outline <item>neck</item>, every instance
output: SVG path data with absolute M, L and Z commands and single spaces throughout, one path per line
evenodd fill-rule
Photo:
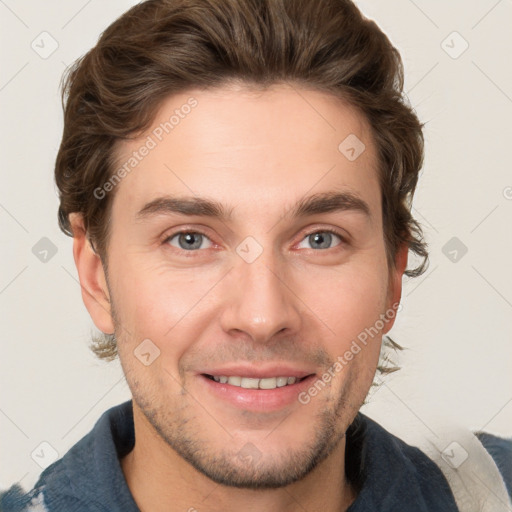
M 263 490 L 241 489 L 217 484 L 198 471 L 180 456 L 157 434 L 137 407 L 134 407 L 135 445 L 132 451 L 121 460 L 121 466 L 129 488 L 141 512 L 163 512 L 207 510 L 213 512 L 229 510 L 242 510 L 249 512 L 268 510 L 279 512 L 291 512 L 307 510 L 321 510 L 327 512 L 335 512 L 346 511 L 357 495 L 347 481 L 345 473 L 345 436 L 339 443 L 336 448 L 328 457 L 303 479 L 283 488 Z

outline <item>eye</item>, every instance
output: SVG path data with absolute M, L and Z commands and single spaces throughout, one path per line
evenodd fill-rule
M 310 243 L 313 249 L 327 249 L 332 248 L 331 244 L 332 244 L 334 238 L 338 238 L 340 241 L 336 246 L 344 242 L 344 238 L 340 234 L 333 230 L 321 230 L 317 231 L 307 234 L 302 243 L 306 241 Z
M 197 252 L 197 250 L 211 248 L 213 244 L 209 237 L 203 233 L 192 231 L 182 231 L 169 235 L 162 243 L 168 244 L 176 248 L 189 252 Z M 311 248 L 316 249 L 329 249 L 340 245 L 346 240 L 341 234 L 334 230 L 317 230 L 305 236 L 301 244 L 307 242 L 311 244 Z M 333 246 L 332 244 L 337 238 L 339 242 Z M 299 245 L 298 248 L 307 248 Z M 205 247 L 204 243 L 208 244 Z
M 174 247 L 188 251 L 193 251 L 197 249 L 203 249 L 211 247 L 211 241 L 207 236 L 202 233 L 190 231 L 185 232 L 179 232 L 172 235 L 167 238 L 163 241 Z M 202 247 L 203 243 L 206 239 L 210 244 L 210 246 L 206 247 Z M 174 243 L 174 238 L 176 240 Z

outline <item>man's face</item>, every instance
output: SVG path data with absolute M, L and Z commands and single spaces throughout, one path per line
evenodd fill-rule
M 151 149 L 116 187 L 111 220 L 112 234 L 108 248 L 110 297 L 113 305 L 119 356 L 134 399 L 135 411 L 167 451 L 172 449 L 213 480 L 229 485 L 270 487 L 287 484 L 302 477 L 334 450 L 365 399 L 375 373 L 383 334 L 392 327 L 392 320 L 362 344 L 357 336 L 376 325 L 397 297 L 391 291 L 384 244 L 375 147 L 363 116 L 326 94 L 283 86 L 254 94 L 225 87 L 210 92 L 193 90 L 165 100 L 147 134 L 119 146 L 119 168 L 144 144 Z M 147 204 L 163 197 L 217 202 L 226 217 L 212 216 L 212 208 L 174 212 L 171 203 Z M 339 198 L 296 212 L 299 200 L 304 206 L 312 196 L 347 193 L 367 204 L 368 212 L 353 202 L 346 208 L 333 208 L 341 203 Z M 168 133 L 161 127 L 177 110 L 181 113 Z M 183 108 L 192 96 L 198 105 Z M 319 384 L 326 371 L 332 379 Z M 344 355 L 352 349 L 353 359 Z

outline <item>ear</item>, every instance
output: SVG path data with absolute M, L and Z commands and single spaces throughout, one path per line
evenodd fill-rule
M 84 227 L 82 215 L 79 213 L 70 213 L 69 218 L 73 234 L 73 254 L 79 277 L 81 288 L 82 299 L 94 323 L 98 329 L 107 334 L 114 333 L 114 325 L 111 313 L 110 297 L 103 267 L 100 257 L 93 249 L 87 237 L 86 231 Z
M 402 291 L 402 277 L 407 265 L 409 248 L 408 248 L 407 244 L 403 243 L 398 250 L 395 257 L 395 268 L 391 270 L 391 273 L 389 277 L 388 292 L 387 307 L 386 311 L 393 308 L 394 303 L 397 307 L 400 302 Z M 395 310 L 395 315 L 387 321 L 382 333 L 385 334 L 390 331 L 394 324 L 396 317 L 396 307 Z

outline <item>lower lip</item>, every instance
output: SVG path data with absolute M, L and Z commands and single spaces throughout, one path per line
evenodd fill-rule
M 263 412 L 275 411 L 298 401 L 298 395 L 310 386 L 311 382 L 314 378 L 314 374 L 309 376 L 299 382 L 289 385 L 272 389 L 247 389 L 225 383 L 217 382 L 203 375 L 197 375 L 211 393 L 239 408 L 247 410 Z

